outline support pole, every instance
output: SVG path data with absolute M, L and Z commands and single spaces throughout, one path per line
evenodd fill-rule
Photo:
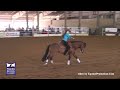
M 28 31 L 29 26 L 28 25 L 28 11 L 26 11 L 26 22 L 27 26 L 26 28 Z
M 64 26 L 66 30 L 67 27 L 67 11 L 64 12 L 65 21 Z
M 37 13 L 37 26 L 38 28 L 37 28 L 39 32 L 39 12 L 38 10 Z

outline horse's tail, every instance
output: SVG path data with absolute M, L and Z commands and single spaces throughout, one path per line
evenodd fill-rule
M 49 44 L 44 55 L 42 59 L 43 63 L 45 61 L 48 55 L 49 51 L 49 49 L 50 45 Z

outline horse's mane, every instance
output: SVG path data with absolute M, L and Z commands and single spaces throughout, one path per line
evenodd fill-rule
M 85 49 L 86 46 L 86 43 L 82 41 L 71 41 L 72 44 L 78 43 L 83 45 Z
M 83 42 L 81 41 L 71 41 L 71 43 L 79 42 Z

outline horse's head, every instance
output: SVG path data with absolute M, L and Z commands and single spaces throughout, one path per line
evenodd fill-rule
M 85 46 L 86 48 L 86 43 L 85 43 L 81 41 L 71 41 L 71 43 L 72 43 L 74 48 L 77 49 L 79 48 L 81 50 L 79 51 L 83 53 L 84 51 Z
M 84 43 L 84 48 L 86 48 L 86 43 Z
M 83 53 L 84 52 L 84 48 L 86 48 L 86 43 L 83 42 L 81 46 L 80 47 L 81 52 Z

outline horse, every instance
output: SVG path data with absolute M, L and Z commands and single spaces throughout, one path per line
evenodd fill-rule
M 45 53 L 41 60 L 43 60 L 41 61 L 46 63 L 43 65 L 47 65 L 49 60 L 51 63 L 52 65 L 53 63 L 53 58 L 57 52 L 58 53 L 65 55 L 64 54 L 64 52 L 66 48 L 61 40 L 59 43 L 53 43 L 48 45 Z M 76 50 L 79 49 L 81 49 L 79 50 L 83 53 L 86 46 L 86 43 L 81 41 L 71 41 L 72 47 L 73 48 L 69 49 L 67 53 L 68 57 L 67 65 L 68 65 L 72 64 L 70 63 L 72 55 L 73 56 L 77 59 L 78 63 L 80 63 L 80 59 L 78 57 L 75 53 Z

